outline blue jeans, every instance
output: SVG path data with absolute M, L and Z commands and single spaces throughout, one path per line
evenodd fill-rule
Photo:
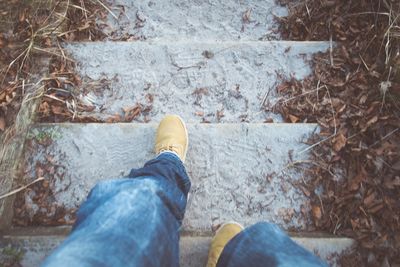
M 185 212 L 187 197 L 191 185 L 190 180 L 180 159 L 172 153 L 163 153 L 156 158 L 146 163 L 143 168 L 132 170 L 128 178 L 110 180 L 97 184 L 91 191 L 86 201 L 80 208 L 77 214 L 77 220 L 69 236 L 45 261 L 42 266 L 146 266 L 179 266 L 179 232 Z M 297 245 L 278 228 L 270 224 L 257 224 L 245 230 L 234 238 L 224 250 L 217 266 L 275 266 L 296 263 L 305 263 L 298 266 L 326 266 L 309 252 Z

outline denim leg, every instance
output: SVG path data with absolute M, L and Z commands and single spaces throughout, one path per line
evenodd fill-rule
M 284 233 L 280 228 L 273 224 L 262 222 L 245 229 L 231 240 L 224 249 L 218 262 L 216 267 L 241 267 L 245 266 L 260 267 L 272 267 L 276 266 L 283 267 L 295 266 L 310 267 L 315 267 L 328 266 L 324 262 L 302 247 L 297 244 Z
M 77 214 L 77 220 L 69 236 L 45 261 L 42 266 L 179 266 L 179 230 L 185 212 L 187 197 L 191 184 L 182 163 L 177 156 L 170 153 L 163 153 L 156 158 L 146 163 L 143 168 L 131 171 L 129 178 L 107 180 L 96 185 L 91 191 L 86 201 L 80 208 Z

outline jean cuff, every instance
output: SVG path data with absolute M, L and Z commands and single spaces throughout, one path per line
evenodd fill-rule
M 175 153 L 166 151 L 167 152 L 163 152 L 157 155 L 155 159 L 166 159 L 174 163 L 176 163 L 180 165 L 183 165 L 183 163 L 181 159 Z

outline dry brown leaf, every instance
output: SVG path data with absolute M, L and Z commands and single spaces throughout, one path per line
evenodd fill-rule
M 350 219 L 350 222 L 354 231 L 356 229 L 359 228 L 359 220 L 357 219 Z
M 50 107 L 48 103 L 49 102 L 42 102 L 39 107 L 39 112 L 47 116 L 47 114 L 48 116 L 50 111 Z
M 289 118 L 292 123 L 295 123 L 299 121 L 299 118 L 293 115 L 289 114 Z
M 140 105 L 134 105 L 136 106 L 125 108 L 123 108 L 123 110 L 125 113 L 125 122 L 130 122 L 140 114 L 141 110 L 141 109 Z
M 249 9 L 248 9 L 243 13 L 242 18 L 242 19 L 244 23 L 248 23 L 250 22 L 250 18 L 252 10 L 250 7 Z
M 111 116 L 106 119 L 106 123 L 116 123 L 121 122 L 121 116 L 119 114 L 115 114 Z
M 5 120 L 3 116 L 0 116 L 0 130 L 3 131 L 5 130 L 6 124 Z
M 335 138 L 333 142 L 334 142 L 333 148 L 336 152 L 340 151 L 343 147 L 345 147 L 347 139 L 346 138 L 342 133 L 339 133 Z
M 370 206 L 375 199 L 375 193 L 373 192 L 367 196 L 363 201 L 364 204 L 368 207 Z
M 6 89 L 6 90 L 0 93 L 0 106 L 6 106 L 11 103 L 11 102 L 14 98 L 16 96 L 16 92 L 13 90 L 16 88 L 9 88 L 11 89 Z
M 377 122 L 378 120 L 378 116 L 376 115 L 374 116 L 369 120 L 368 119 L 367 126 L 368 127 Z
M 311 195 L 310 191 L 306 188 L 304 186 L 300 186 L 300 188 L 304 194 L 308 197 Z
M 196 111 L 195 114 L 196 116 L 203 117 L 204 116 L 204 112 L 202 111 Z
M 224 111 L 222 110 L 218 110 L 216 114 L 217 119 L 218 123 L 223 116 L 224 118 Z
M 391 166 L 394 170 L 399 171 L 400 171 L 400 160 L 398 161 L 394 164 Z
M 6 42 L 5 41 L 3 38 L 3 37 L 0 33 L 0 49 L 4 47 Z
M 322 218 L 322 214 L 321 209 L 319 206 L 313 206 L 312 208 L 312 212 L 313 218 L 317 221 L 318 221 Z
M 351 181 L 350 179 L 349 185 L 349 189 L 352 191 L 356 191 L 360 187 L 360 183 L 366 180 L 367 179 L 366 175 L 365 170 L 361 170 Z
M 400 177 L 398 176 L 393 179 L 393 180 L 386 178 L 384 182 L 384 186 L 388 189 L 394 189 L 395 187 L 399 187 L 400 189 Z
M 63 107 L 61 106 L 52 105 L 51 108 L 51 109 L 54 114 L 59 115 L 64 114 Z
M 368 208 L 368 212 L 373 213 L 375 213 L 381 210 L 384 206 L 384 205 L 383 203 L 379 203 L 379 204 L 372 206 L 369 210 Z

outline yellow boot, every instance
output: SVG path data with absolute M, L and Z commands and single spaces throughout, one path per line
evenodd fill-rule
M 155 146 L 155 150 L 156 154 L 167 151 L 175 153 L 184 163 L 188 147 L 188 133 L 184 122 L 179 116 L 175 115 L 166 115 L 160 123 L 157 130 Z
M 215 267 L 217 264 L 219 258 L 224 248 L 233 237 L 234 237 L 244 229 L 244 227 L 238 223 L 234 222 L 229 222 L 231 223 L 226 223 L 221 226 L 217 231 L 211 243 L 211 244 L 208 257 L 207 267 Z

